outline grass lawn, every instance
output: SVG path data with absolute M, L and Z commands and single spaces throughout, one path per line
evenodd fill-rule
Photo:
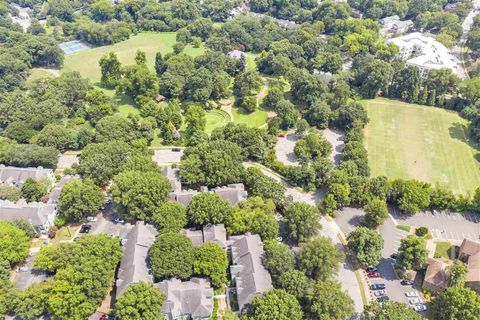
M 68 241 L 72 240 L 73 237 L 77 231 L 81 226 L 81 224 L 75 224 L 77 225 L 72 225 L 63 227 L 61 228 L 57 231 L 55 236 L 51 241 L 52 244 L 57 244 L 63 241 Z
M 30 75 L 27 80 L 27 84 L 31 83 L 36 80 L 38 79 L 45 78 L 52 78 L 54 77 L 52 73 L 51 73 L 45 69 L 41 68 L 34 68 L 30 70 Z
M 396 224 L 396 228 L 397 228 L 406 232 L 410 232 L 411 227 L 407 225 L 398 224 L 397 226 Z
M 452 246 L 449 242 L 435 242 L 436 246 L 434 257 L 436 258 L 440 258 L 450 259 L 450 253 Z
M 457 194 L 473 193 L 480 183 L 480 174 L 479 151 L 469 145 L 467 128 L 468 121 L 460 117 L 457 113 L 438 108 L 409 104 L 393 100 L 378 98 L 378 99 L 362 101 L 368 112 L 370 121 L 365 130 L 365 145 L 368 151 L 369 164 L 372 176 L 385 175 L 390 178 L 416 179 L 446 186 Z
M 225 126 L 229 121 L 230 123 L 230 116 L 225 112 L 221 110 L 212 110 L 206 113 L 206 126 L 205 131 L 206 133 L 210 133 L 215 129 L 219 127 Z
M 133 64 L 136 51 L 140 50 L 145 52 L 147 57 L 147 64 L 152 71 L 154 67 L 155 54 L 160 51 L 164 54 L 172 51 L 172 47 L 176 42 L 176 32 L 142 32 L 122 42 L 107 46 L 103 46 L 85 50 L 70 54 L 65 56 L 64 66 L 62 71 L 79 71 L 82 75 L 91 79 L 93 83 L 99 82 L 101 77 L 101 71 L 98 62 L 103 55 L 112 51 L 116 53 L 122 64 Z M 198 56 L 204 52 L 204 47 L 196 48 L 187 45 L 184 52 L 192 56 Z
M 258 108 L 252 113 L 247 113 L 244 109 L 236 107 L 232 107 L 233 120 L 237 124 L 245 123 L 249 126 L 254 127 L 260 127 L 267 123 L 268 117 L 267 112 L 262 109 Z

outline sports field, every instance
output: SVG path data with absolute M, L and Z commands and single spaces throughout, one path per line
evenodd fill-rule
M 409 104 L 393 100 L 377 98 L 379 99 L 363 101 L 368 113 L 370 121 L 365 130 L 365 145 L 368 151 L 369 164 L 372 176 L 385 175 L 390 178 L 412 178 L 446 186 L 456 193 L 472 193 L 480 184 L 480 152 L 469 145 L 467 129 L 468 121 L 460 117 L 457 113 L 437 108 Z
M 120 61 L 124 64 L 133 64 L 136 51 L 140 50 L 145 52 L 147 57 L 147 64 L 153 71 L 155 55 L 159 50 L 164 54 L 172 51 L 172 47 L 176 42 L 176 33 L 172 32 L 141 32 L 127 40 L 113 45 L 98 47 L 81 51 L 66 55 L 63 70 L 61 71 L 78 71 L 84 76 L 91 79 L 93 83 L 100 81 L 101 75 L 100 67 L 98 62 L 103 55 L 113 51 L 116 53 Z M 192 56 L 196 56 L 201 54 L 205 51 L 203 47 L 195 48 L 187 45 L 184 52 Z

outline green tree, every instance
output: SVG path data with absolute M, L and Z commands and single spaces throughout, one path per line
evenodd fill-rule
M 459 91 L 461 95 L 467 99 L 473 104 L 475 104 L 480 98 L 480 78 L 479 77 L 465 80 L 459 84 Z
M 370 58 L 362 58 L 362 59 L 354 61 L 352 68 L 355 74 L 355 78 L 354 83 L 359 86 L 361 95 L 365 98 L 374 98 L 381 92 L 386 92 L 393 78 L 393 69 L 388 62 Z
M 295 256 L 288 246 L 275 240 L 269 240 L 264 242 L 264 249 L 265 253 L 263 261 L 263 264 L 270 274 L 274 280 L 278 280 L 284 273 L 295 268 Z
M 315 126 L 319 129 L 324 129 L 328 127 L 334 115 L 330 107 L 322 100 L 316 100 L 312 106 L 308 108 L 306 113 L 305 118 L 311 126 Z
M 204 243 L 203 245 L 195 249 L 195 260 L 193 263 L 193 271 L 195 274 L 208 276 L 210 278 L 211 282 L 214 287 L 219 288 L 225 283 L 227 282 L 227 271 L 229 264 L 227 255 L 225 251 L 218 245 L 214 243 Z
M 187 126 L 187 131 L 191 134 L 196 131 L 204 131 L 206 126 L 206 120 L 205 116 L 206 114 L 204 110 L 200 106 L 193 104 L 188 107 L 188 108 L 185 114 L 185 119 Z
M 0 187 L 0 200 L 8 200 L 14 202 L 18 201 L 21 197 L 21 191 L 18 187 L 1 184 Z
M 438 295 L 432 304 L 432 314 L 434 319 L 443 320 L 478 320 L 480 313 L 480 296 L 475 293 L 474 291 L 469 288 L 459 287 L 449 287 L 443 292 Z
M 92 181 L 88 180 L 84 181 L 79 179 L 73 179 L 65 184 L 62 188 L 58 204 L 58 209 L 72 221 L 80 221 L 84 219 L 88 216 L 95 215 L 96 213 L 104 203 L 104 196 L 101 188 L 95 185 Z
M 150 72 L 147 66 L 143 64 L 136 64 L 122 68 L 123 77 L 118 83 L 116 88 L 117 92 L 124 93 L 129 96 L 138 103 L 142 99 L 146 98 L 147 99 L 154 98 L 158 95 L 159 89 L 158 79 L 154 73 Z
M 114 177 L 114 184 L 111 189 L 111 193 L 113 197 L 113 201 L 117 203 L 117 208 L 121 214 L 131 219 L 146 220 L 150 220 L 158 207 L 165 202 L 172 187 L 170 183 L 161 173 L 155 172 L 133 171 L 125 171 Z
M 162 307 L 165 301 L 165 297 L 160 290 L 152 285 L 145 282 L 140 282 L 129 285 L 115 303 L 115 307 L 113 311 L 116 318 L 120 320 L 134 319 L 141 320 L 158 319 L 162 317 Z
M 173 277 L 178 277 L 182 279 L 187 279 L 193 274 L 193 266 L 195 259 L 195 248 L 189 238 L 183 235 L 175 233 L 165 233 L 157 236 L 149 251 L 149 255 L 151 263 L 152 272 L 156 279 L 161 280 Z
M 259 73 L 255 70 L 248 69 L 243 72 L 239 74 L 235 77 L 233 91 L 236 96 L 242 98 L 249 96 L 255 95 L 260 89 L 263 83 Z
M 259 197 L 251 197 L 246 200 L 241 202 L 234 208 L 230 212 L 225 221 L 227 232 L 230 234 L 243 234 L 247 232 L 250 232 L 254 234 L 259 234 L 262 240 L 275 239 L 278 235 L 279 227 L 277 222 L 275 219 L 275 204 L 270 200 L 266 200 L 266 201 Z
M 301 301 L 310 288 L 312 281 L 306 277 L 304 273 L 298 270 L 290 269 L 281 274 L 281 275 L 276 282 L 277 287 L 284 290 L 290 294 L 294 295 L 297 299 Z
M 451 287 L 464 286 L 468 269 L 467 265 L 463 263 L 460 261 L 456 261 L 454 264 L 450 265 L 448 269 L 449 275 L 449 286 Z
M 31 202 L 36 201 L 36 202 L 40 201 L 43 196 L 47 193 L 47 190 L 43 184 L 38 181 L 36 181 L 32 178 L 28 177 L 24 182 L 21 189 L 22 195 L 28 202 Z
M 300 249 L 297 256 L 297 265 L 298 269 L 304 271 L 307 276 L 314 279 L 323 281 L 333 276 L 337 271 L 341 262 L 344 258 L 344 256 L 331 241 L 330 239 L 324 237 L 320 237 L 309 242 L 300 244 Z
M 122 67 L 120 62 L 117 56 L 114 52 L 111 52 L 105 55 L 100 58 L 99 63 L 101 70 L 101 80 L 106 86 L 111 88 L 115 86 L 121 78 L 121 71 Z
M 296 156 L 303 162 L 307 162 L 319 158 L 329 157 L 332 151 L 332 147 L 330 143 L 324 138 L 315 132 L 310 132 L 308 135 L 298 140 L 295 144 L 294 151 Z
M 190 224 L 193 225 L 202 226 L 210 223 L 213 224 L 224 223 L 231 211 L 231 207 L 228 201 L 222 200 L 218 194 L 214 193 L 203 192 L 195 196 L 194 196 L 188 207 L 187 212 L 187 217 Z
M 262 173 L 260 169 L 253 167 L 251 167 L 246 170 L 245 175 L 245 184 L 250 196 L 258 196 L 264 199 L 272 199 L 277 206 L 283 203 L 285 196 L 285 190 L 284 186 L 279 183 L 272 178 L 267 176 Z
M 48 286 L 43 283 L 38 284 L 34 284 L 30 286 L 24 290 L 16 290 L 10 293 L 9 301 L 10 305 L 9 306 L 10 310 L 14 310 L 15 315 L 23 319 L 34 319 L 40 317 L 47 312 L 48 290 Z
M 28 255 L 30 244 L 30 240 L 24 231 L 15 226 L 9 222 L 0 222 L 0 260 L 8 261 L 11 266 L 25 259 Z
M 395 204 L 397 204 L 400 209 L 405 212 L 412 215 L 416 213 L 422 209 L 428 208 L 430 204 L 430 196 L 432 191 L 430 185 L 427 183 L 422 182 L 413 180 L 394 180 L 391 186 L 389 194 L 389 200 Z
M 157 207 L 153 213 L 152 220 L 155 224 L 160 233 L 171 232 L 178 232 L 187 224 L 186 209 L 182 204 L 168 201 L 161 204 Z
M 354 252 L 359 262 L 366 266 L 375 266 L 379 263 L 381 256 L 381 250 L 383 249 L 384 241 L 381 235 L 377 231 L 373 230 L 363 227 L 359 227 L 346 236 L 348 242 L 347 247 Z
M 365 213 L 366 211 L 365 220 L 367 225 L 374 228 L 378 226 L 383 224 L 388 217 L 388 212 L 387 205 L 385 201 L 377 198 L 374 198 L 368 202 L 368 204 L 364 208 Z
M 265 320 L 275 319 L 278 320 L 298 320 L 302 319 L 303 314 L 296 298 L 283 290 L 279 289 L 273 289 L 268 291 L 261 297 L 258 296 L 253 299 L 251 306 L 247 311 L 246 319 Z
M 365 319 L 368 320 L 420 320 L 424 319 L 424 317 L 411 309 L 410 307 L 403 303 L 392 301 L 386 301 L 382 303 L 374 303 L 370 304 L 365 307 Z
M 327 280 L 325 281 L 316 281 L 312 290 L 308 291 L 306 298 L 306 313 L 311 319 L 326 320 L 339 320 L 348 319 L 354 311 L 354 303 L 350 296 L 345 292 L 343 291 L 339 282 L 332 280 Z
M 84 178 L 89 178 L 93 180 L 95 184 L 102 186 L 107 184 L 110 179 L 119 172 L 128 157 L 132 152 L 131 148 L 124 142 L 117 141 L 94 144 L 90 144 L 85 147 L 81 154 L 78 168 L 78 172 L 84 176 Z
M 307 241 L 319 232 L 321 226 L 319 222 L 320 216 L 318 209 L 316 207 L 304 202 L 293 202 L 286 207 L 283 214 L 288 236 L 293 239 L 299 242 Z
M 401 240 L 400 246 L 398 250 L 398 256 L 396 260 L 397 265 L 402 267 L 407 270 L 420 270 L 426 265 L 427 259 L 428 254 L 426 249 L 424 240 L 418 237 L 414 236 L 409 236 Z

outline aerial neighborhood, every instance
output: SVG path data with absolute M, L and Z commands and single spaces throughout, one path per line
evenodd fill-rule
M 441 320 L 480 320 L 480 0 L 0 0 L 0 319 L 17 320 Z

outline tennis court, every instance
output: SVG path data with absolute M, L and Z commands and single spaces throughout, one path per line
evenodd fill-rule
M 90 48 L 90 45 L 84 42 L 79 40 L 75 40 L 75 41 L 64 42 L 58 45 L 65 54 L 70 54 L 81 50 Z

